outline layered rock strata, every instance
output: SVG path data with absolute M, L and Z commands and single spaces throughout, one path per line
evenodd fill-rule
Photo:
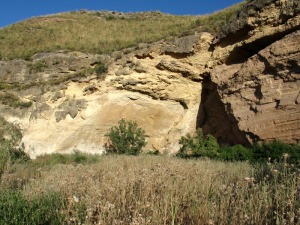
M 21 101 L 33 103 L 31 107 L 15 109 L 5 104 L 0 104 L 1 115 L 11 122 L 19 124 L 23 134 L 22 141 L 31 157 L 47 153 L 79 151 L 101 153 L 107 140 L 106 132 L 122 118 L 136 120 L 149 136 L 146 150 L 158 150 L 172 153 L 179 149 L 178 141 L 182 135 L 194 132 L 198 128 L 217 137 L 221 144 L 249 144 L 256 141 L 277 139 L 291 143 L 300 142 L 300 30 L 299 1 L 269 0 L 251 1 L 238 15 L 237 18 L 229 23 L 218 37 L 204 33 L 178 38 L 171 42 L 162 41 L 152 44 L 144 44 L 122 52 L 115 52 L 111 56 L 91 55 L 76 52 L 66 53 L 60 52 L 34 55 L 32 62 L 17 60 L 0 62 L 0 76 L 2 84 L 7 88 L 2 90 L 0 94 L 8 93 L 18 96 Z M 97 67 L 99 62 L 109 65 L 107 74 L 98 74 Z
M 215 66 L 210 72 L 210 80 L 215 85 L 228 119 L 233 126 L 235 136 L 239 133 L 243 138 L 235 138 L 233 142 L 231 137 L 226 137 L 226 133 L 219 131 L 224 128 L 213 129 L 212 122 L 207 122 L 203 125 L 207 133 L 216 133 L 219 139 L 232 143 L 251 143 L 257 141 L 278 139 L 287 142 L 300 142 L 300 118 L 299 95 L 300 87 L 299 83 L 300 77 L 299 33 L 300 23 L 300 1 L 284 1 L 266 0 L 264 1 L 254 1 L 246 6 L 239 14 L 236 20 L 231 21 L 220 36 L 215 42 L 212 61 Z M 215 121 L 221 121 L 216 114 L 212 113 L 216 117 Z

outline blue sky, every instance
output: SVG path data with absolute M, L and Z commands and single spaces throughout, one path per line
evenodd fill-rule
M 73 11 L 82 9 L 93 10 L 108 10 L 124 12 L 130 12 L 149 11 L 158 10 L 162 12 L 180 15 L 198 15 L 210 13 L 224 8 L 244 0 L 1 0 L 0 7 L 0 28 L 22 20 L 37 16 L 52 14 L 60 12 Z

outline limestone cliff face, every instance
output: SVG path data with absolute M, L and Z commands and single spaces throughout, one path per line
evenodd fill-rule
M 119 120 L 123 118 L 136 121 L 146 132 L 149 137 L 146 149 L 150 150 L 157 149 L 163 151 L 175 151 L 179 148 L 178 141 L 182 135 L 195 131 L 198 109 L 200 102 L 201 85 L 198 69 L 186 64 L 185 57 L 181 60 L 176 58 L 177 54 L 188 54 L 194 52 L 194 47 L 180 45 L 191 38 L 177 39 L 178 45 L 170 47 L 165 43 L 157 43 L 128 54 L 117 60 L 111 58 L 112 63 L 105 78 L 92 73 L 82 77 L 77 75 L 92 70 L 99 60 L 107 59 L 103 56 L 87 55 L 78 52 L 64 54 L 60 53 L 54 53 L 35 55 L 33 62 L 18 60 L 22 67 L 15 67 L 16 61 L 2 62 L 6 69 L 2 70 L 1 77 L 20 83 L 19 91 L 13 89 L 5 91 L 19 96 L 22 101 L 33 101 L 33 106 L 28 109 L 15 109 L 1 104 L 1 113 L 8 121 L 19 124 L 23 134 L 22 141 L 28 153 L 33 157 L 42 154 L 56 152 L 71 152 L 75 150 L 87 152 L 100 153 L 104 150 L 103 146 L 107 142 L 105 135 L 110 127 L 117 124 Z M 33 65 L 41 65 L 41 62 L 46 64 L 40 72 L 32 71 Z M 72 77 L 69 81 L 59 85 L 52 84 L 67 76 Z M 206 50 L 203 45 L 203 51 L 207 51 L 213 36 L 207 34 L 202 34 L 208 36 Z M 16 70 L 13 77 L 7 75 L 7 70 L 12 67 Z M 192 46 L 198 46 L 199 38 L 192 37 Z M 28 82 L 28 76 L 36 76 L 36 83 Z M 181 51 L 173 56 L 173 51 Z M 167 50 L 171 55 L 165 53 Z
M 248 144 L 255 141 L 278 139 L 288 142 L 300 142 L 300 49 L 299 45 L 300 35 L 300 18 L 299 1 L 260 0 L 251 2 L 241 11 L 236 20 L 231 21 L 218 37 L 205 33 L 178 38 L 173 42 L 162 41 L 158 43 L 143 45 L 121 52 L 116 52 L 110 56 L 96 55 L 89 55 L 77 52 L 66 53 L 60 52 L 35 55 L 32 62 L 17 60 L 0 62 L 0 81 L 12 86 L 4 92 L 19 96 L 20 101 L 33 102 L 29 109 L 14 108 L 0 103 L 1 115 L 11 122 L 19 124 L 23 134 L 22 140 L 28 153 L 33 157 L 46 153 L 80 151 L 101 153 L 106 140 L 105 133 L 122 118 L 136 120 L 149 136 L 146 149 L 175 152 L 179 149 L 178 141 L 182 135 L 195 132 L 196 128 L 202 128 L 204 132 L 213 134 L 221 143 L 238 144 Z M 99 61 L 109 64 L 108 73 L 104 76 L 95 72 Z
M 216 66 L 210 71 L 210 82 L 216 86 L 217 97 L 226 112 L 226 116 L 232 126 L 228 128 L 235 137 L 233 141 L 231 134 L 226 137 L 219 127 L 210 125 L 215 123 L 209 119 L 202 125 L 207 132 L 214 133 L 225 142 L 238 143 L 249 143 L 260 140 L 267 140 L 278 139 L 288 142 L 300 142 L 300 109 L 299 105 L 300 77 L 300 55 L 299 51 L 300 1 L 277 1 L 266 0 L 264 1 L 253 1 L 239 14 L 237 19 L 230 23 L 215 43 L 212 60 Z M 221 121 L 213 111 L 209 117 L 216 117 L 215 121 Z M 207 108 L 212 106 L 205 102 Z

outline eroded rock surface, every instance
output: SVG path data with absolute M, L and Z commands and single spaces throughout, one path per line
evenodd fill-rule
M 300 135 L 300 109 L 298 100 L 300 91 L 300 50 L 299 46 L 300 32 L 297 31 L 277 41 L 250 58 L 242 65 L 222 66 L 213 71 L 211 79 L 219 85 L 218 90 L 223 103 L 226 107 L 227 114 L 235 118 L 240 131 L 242 131 L 250 142 L 261 140 L 266 140 L 279 139 L 288 142 L 295 142 L 299 141 Z M 222 70 L 223 76 L 219 75 Z
M 229 136 L 219 127 L 209 125 L 219 123 L 206 121 L 198 125 L 204 127 L 207 133 L 214 133 L 220 140 L 231 143 L 251 143 L 255 141 L 277 139 L 288 142 L 300 142 L 300 109 L 298 99 L 300 88 L 299 83 L 300 77 L 299 32 L 300 20 L 299 13 L 300 1 L 285 1 L 266 0 L 262 1 L 253 1 L 240 12 L 237 19 L 232 21 L 224 30 L 220 37 L 215 41 L 212 62 L 215 66 L 210 72 L 210 80 L 216 87 L 218 93 L 214 98 L 222 101 L 226 114 L 220 117 L 214 112 L 209 116 L 220 122 L 226 117 L 232 126 L 225 131 L 231 131 Z M 229 137 L 232 131 L 238 138 Z M 208 104 L 205 100 L 202 105 Z
M 146 48 L 127 54 L 112 64 L 105 78 L 99 78 L 95 73 L 74 79 L 59 85 L 49 85 L 52 75 L 39 87 L 33 86 L 17 92 L 13 89 L 9 91 L 33 102 L 33 106 L 28 109 L 13 109 L 3 105 L 1 111 L 10 122 L 18 123 L 23 131 L 23 142 L 27 151 L 33 157 L 42 154 L 56 152 L 71 152 L 75 150 L 87 152 L 100 153 L 104 151 L 104 145 L 107 140 L 106 134 L 111 126 L 116 125 L 119 120 L 123 118 L 136 121 L 146 132 L 149 137 L 146 150 L 156 150 L 174 152 L 179 149 L 178 141 L 183 134 L 191 133 L 195 131 L 202 84 L 198 80 L 199 69 L 186 64 L 186 57 L 179 61 L 175 55 L 164 54 L 167 47 L 170 53 L 171 49 L 167 44 L 158 43 Z M 82 60 L 77 60 L 73 66 L 74 73 L 83 70 L 89 72 L 100 57 L 92 57 L 88 55 L 80 54 Z M 55 60 L 48 56 L 47 61 L 44 54 L 34 56 L 36 62 L 43 60 L 48 62 Z M 46 77 L 50 69 L 47 65 L 44 72 L 35 72 L 42 77 Z M 51 68 L 52 73 L 59 73 L 61 67 Z M 18 75 L 18 82 L 21 82 L 24 76 Z M 68 53 L 67 57 L 76 53 Z M 163 63 L 167 68 L 161 67 Z M 145 57 L 140 57 L 141 53 Z M 13 63 L 12 61 L 5 64 Z
M 239 62 L 245 62 L 250 57 L 254 55 L 259 51 L 268 46 L 273 42 L 278 40 L 288 34 L 292 33 L 300 28 L 300 0 L 255 0 L 246 5 L 243 9 L 237 16 L 237 18 L 231 21 L 224 29 L 215 41 L 213 59 L 218 63 L 235 64 Z

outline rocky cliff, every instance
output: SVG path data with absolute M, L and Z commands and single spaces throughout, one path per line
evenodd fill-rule
M 23 134 L 22 142 L 25 146 L 27 152 L 33 157 L 41 154 L 57 152 L 69 152 L 76 150 L 87 152 L 101 152 L 106 141 L 105 132 L 122 118 L 136 120 L 149 136 L 147 149 L 174 152 L 179 149 L 178 140 L 183 135 L 194 132 L 198 128 L 217 137 L 220 143 L 229 144 L 249 144 L 256 141 L 278 139 L 288 142 L 300 142 L 300 49 L 299 45 L 300 35 L 300 1 L 268 0 L 251 1 L 225 28 L 217 38 L 208 33 L 201 33 L 175 39 L 173 42 L 163 41 L 151 44 L 142 44 L 137 47 L 114 53 L 110 56 L 85 54 L 78 52 L 61 52 L 36 54 L 31 62 L 20 60 L 0 61 L 0 86 L 2 90 L 0 96 L 0 110 L 5 119 L 19 125 Z M 109 65 L 107 73 L 101 70 L 103 64 Z M 8 97 L 18 104 L 13 104 L 7 101 Z
M 213 56 L 218 65 L 210 71 L 210 81 L 217 86 L 217 91 L 227 116 L 231 123 L 236 125 L 233 129 L 233 133 L 239 136 L 235 141 L 247 143 L 262 140 L 278 139 L 288 142 L 299 142 L 300 136 L 300 118 L 299 95 L 300 87 L 299 76 L 300 70 L 299 63 L 300 55 L 299 50 L 300 1 L 277 1 L 265 0 L 263 1 L 254 1 L 246 6 L 236 19 L 227 26 L 215 43 Z M 210 124 L 206 122 L 205 127 L 208 132 L 215 132 Z M 220 131 L 220 138 L 224 137 Z

